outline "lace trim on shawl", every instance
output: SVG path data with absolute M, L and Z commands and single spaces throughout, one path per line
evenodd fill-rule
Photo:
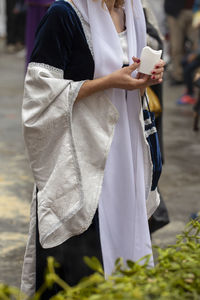
M 64 1 L 68 2 L 71 5 L 77 14 L 81 22 L 85 36 L 90 50 L 93 57 L 94 59 L 94 53 L 92 43 L 91 35 L 90 26 L 84 19 L 82 15 L 75 5 L 72 3 L 66 0 Z
M 34 62 L 32 62 L 28 64 L 30 65 L 28 66 L 34 66 L 32 67 L 37 66 L 42 67 L 48 70 L 53 71 L 59 73 L 63 75 L 64 73 L 64 71 L 63 70 L 52 66 L 47 64 Z

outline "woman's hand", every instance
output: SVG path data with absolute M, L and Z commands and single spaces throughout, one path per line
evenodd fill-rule
M 140 74 L 142 75 L 135 78 L 132 77 L 132 72 L 139 68 L 140 63 L 140 59 L 133 57 L 133 64 L 131 65 L 118 70 L 110 74 L 109 77 L 110 84 L 112 88 L 118 88 L 128 90 L 133 90 L 143 88 L 145 88 L 149 79 L 149 76 L 144 74 Z
M 162 83 L 162 79 L 164 70 L 164 66 L 165 64 L 163 60 L 159 60 L 161 61 L 155 66 L 154 70 L 152 70 L 152 75 L 148 75 L 140 73 L 139 72 L 136 78 L 131 77 L 132 73 L 132 72 L 138 68 L 140 64 L 140 60 L 137 58 L 133 57 L 133 64 L 127 67 L 125 67 L 110 74 L 110 81 L 111 87 L 124 89 L 129 90 L 140 89 L 144 89 L 148 86 L 149 86 Z

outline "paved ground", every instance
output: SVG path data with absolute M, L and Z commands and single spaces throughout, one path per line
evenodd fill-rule
M 153 241 L 155 244 L 164 245 L 175 242 L 175 235 L 180 232 L 188 221 L 192 213 L 199 212 L 200 210 L 200 131 L 195 133 L 192 129 L 193 125 L 193 111 L 191 106 L 177 106 L 175 100 L 184 92 L 184 86 L 174 87 L 169 86 L 169 83 L 166 79 L 164 89 L 164 129 L 165 163 L 159 186 L 164 199 L 169 210 L 171 222 L 169 225 L 158 231 L 153 236 Z
M 32 178 L 26 158 L 21 131 L 21 120 L 20 116 L 23 90 L 24 66 L 23 59 L 16 55 L 7 55 L 3 52 L 2 45 L 2 41 L 0 41 L 0 101 L 1 105 L 0 114 L 0 228 L 0 282 L 5 282 L 14 285 L 19 286 L 22 263 L 28 228 L 29 210 L 32 188 Z M 184 87 L 173 88 L 169 87 L 167 80 L 165 83 L 165 95 L 164 100 L 165 106 L 164 129 L 165 151 L 165 164 L 160 184 L 160 188 L 170 213 L 171 223 L 153 235 L 153 242 L 158 245 L 166 245 L 175 241 L 176 234 L 179 233 L 187 222 L 191 213 L 200 211 L 200 186 L 199 182 L 200 178 L 200 132 L 195 134 L 192 130 L 192 107 L 176 107 L 175 100 L 181 93 Z
M 0 48 L 0 103 L 1 107 L 0 112 L 0 196 L 0 281 L 15 285 L 19 285 L 23 253 L 27 237 L 29 214 L 29 205 L 31 196 L 32 184 L 32 179 L 27 161 L 26 161 L 21 128 L 21 106 L 22 100 L 24 71 L 23 59 L 12 55 L 5 55 Z M 2 46 L 2 40 L 0 45 Z

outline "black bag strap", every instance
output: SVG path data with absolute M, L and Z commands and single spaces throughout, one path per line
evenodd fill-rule
M 148 109 L 148 110 L 151 114 L 150 106 L 149 108 L 149 103 L 146 92 L 145 91 L 144 97 L 145 95 L 146 102 Z
M 143 96 L 141 96 L 142 100 L 142 107 L 144 104 L 144 99 L 145 97 L 147 107 L 149 112 L 151 113 L 151 110 L 150 109 L 148 100 L 146 92 L 145 92 Z
M 147 108 L 147 110 L 149 113 L 152 123 L 154 122 L 153 113 L 151 112 L 148 100 L 147 94 L 146 91 L 142 97 L 141 96 L 142 100 L 142 107 L 144 103 L 144 99 L 145 99 Z

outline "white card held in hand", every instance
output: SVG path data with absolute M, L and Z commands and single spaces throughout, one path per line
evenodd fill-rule
M 152 71 L 155 67 L 156 64 L 159 63 L 162 54 L 162 50 L 157 50 L 159 51 L 154 50 L 151 48 L 147 46 L 145 47 L 144 47 L 141 54 L 141 59 L 140 57 L 141 62 L 139 68 L 139 72 L 144 74 L 151 75 L 152 75 Z

